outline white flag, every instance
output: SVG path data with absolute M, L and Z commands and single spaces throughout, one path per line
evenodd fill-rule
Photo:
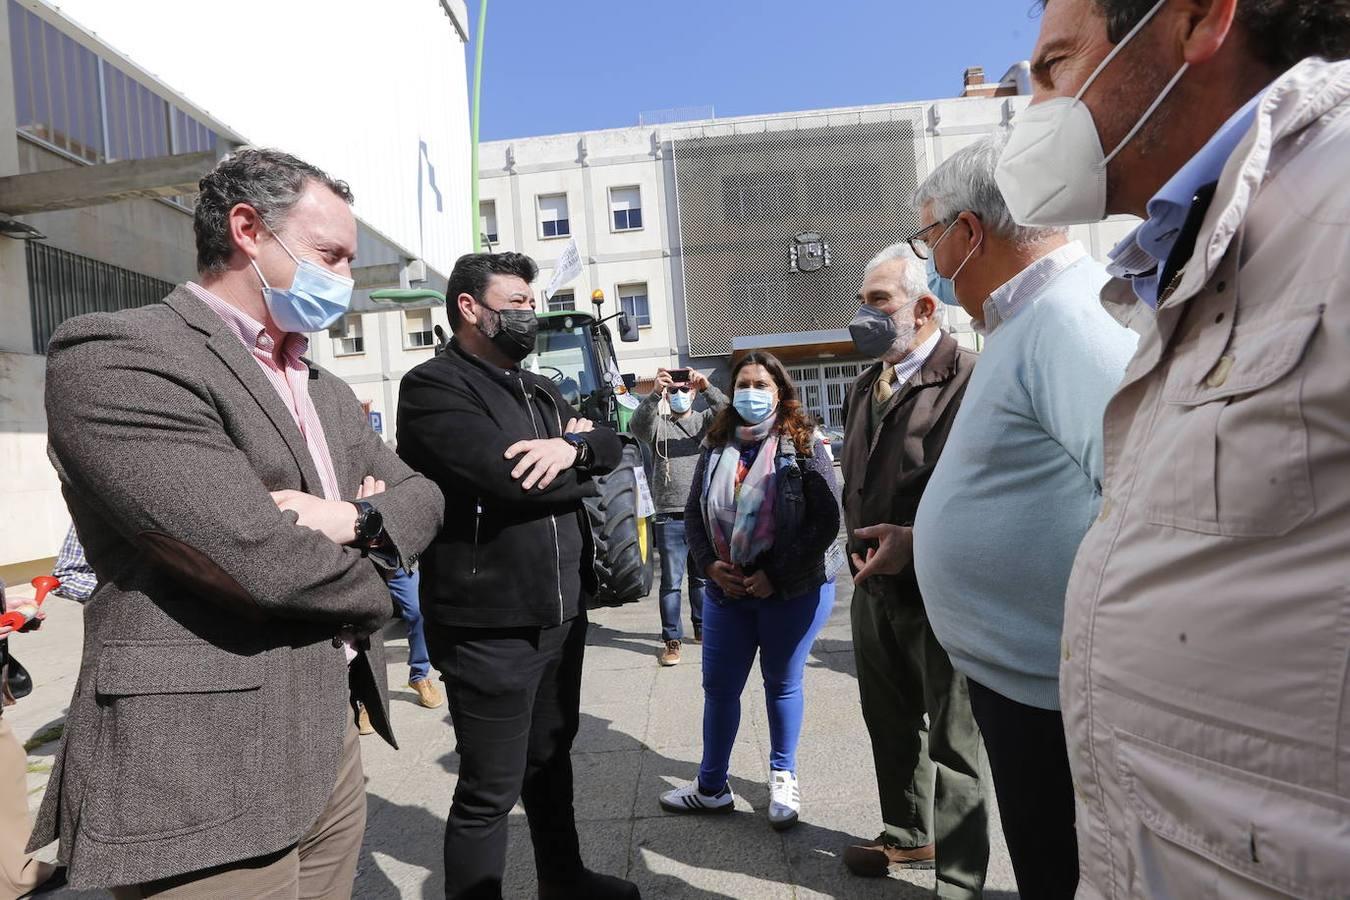
M 576 242 L 575 237 L 571 237 L 557 260 L 553 275 L 545 292 L 545 300 L 551 297 L 555 291 L 569 283 L 582 273 L 582 263 Z

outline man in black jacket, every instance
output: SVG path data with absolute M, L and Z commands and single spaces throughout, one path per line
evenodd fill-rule
M 583 868 L 574 818 L 571 746 L 578 729 L 581 674 L 587 625 L 585 596 L 596 589 L 593 544 L 581 499 L 597 492 L 591 477 L 611 472 L 621 461 L 622 445 L 614 431 L 581 418 L 551 381 L 519 367 L 534 348 L 537 322 L 530 285 L 538 271 L 530 257 L 511 252 L 461 256 L 448 280 L 447 309 L 454 336 L 445 352 L 415 368 L 402 381 L 397 424 L 398 451 L 406 462 L 438 483 L 446 499 L 445 528 L 423 555 L 421 599 L 430 654 L 445 683 L 460 756 L 459 774 L 444 841 L 447 898 L 500 898 L 508 837 L 507 817 L 518 798 L 523 800 L 532 836 L 541 898 L 638 898 L 633 884 Z

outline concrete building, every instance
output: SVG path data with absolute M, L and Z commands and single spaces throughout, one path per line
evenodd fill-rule
M 360 230 L 354 310 L 327 335 L 314 335 L 310 355 L 348 381 L 390 437 L 398 379 L 431 353 L 433 325 L 446 323 L 442 309 L 375 311 L 368 290 L 418 282 L 441 289 L 455 258 L 472 246 L 465 48 L 469 25 L 463 0 L 410 0 L 378 6 L 357 0 L 245 0 L 219 15 L 180 0 L 0 0 L 0 251 L 0 568 L 53 556 L 70 520 L 46 455 L 46 423 L 42 401 L 46 343 L 57 325 L 72 314 L 152 303 L 195 274 L 191 189 L 218 156 L 239 144 L 279 147 L 303 157 L 352 184 Z
M 839 426 L 845 388 L 864 368 L 847 334 L 864 265 L 877 251 L 917 231 L 918 217 L 908 203 L 919 183 L 950 154 L 987 134 L 1006 131 L 1029 101 L 1024 66 L 1016 66 L 997 84 L 984 85 L 983 70 L 966 72 L 963 97 L 924 102 L 673 123 L 492 142 L 480 148 L 480 228 L 494 248 L 526 252 L 541 264 L 540 286 L 547 285 L 562 248 L 575 237 L 584 264 L 582 276 L 546 303 L 551 308 L 588 308 L 593 290 L 604 291 L 606 315 L 621 307 L 639 321 L 641 341 L 619 347 L 620 367 L 645 384 L 658 366 L 693 365 L 705 370 L 722 369 L 738 353 L 768 348 L 789 362 L 809 407 L 829 426 Z M 1132 225 L 1128 219 L 1075 229 L 1075 235 L 1100 259 Z M 964 344 L 979 346 L 966 314 L 953 308 L 948 323 Z

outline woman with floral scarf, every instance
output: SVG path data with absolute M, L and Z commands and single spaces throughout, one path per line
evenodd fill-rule
M 780 830 L 796 824 L 800 809 L 795 758 L 803 711 L 802 681 L 806 657 L 834 602 L 834 583 L 825 558 L 838 533 L 840 518 L 830 457 L 798 399 L 797 390 L 780 361 L 771 354 L 755 352 L 740 360 L 733 369 L 734 400 L 711 425 L 695 473 L 685 516 L 688 547 L 697 567 L 707 575 L 703 625 L 704 748 L 699 777 L 688 785 L 663 793 L 660 803 L 668 812 L 731 812 L 735 800 L 727 779 L 729 762 L 740 719 L 740 698 L 757 650 L 764 681 L 771 742 L 769 766 L 769 824 Z

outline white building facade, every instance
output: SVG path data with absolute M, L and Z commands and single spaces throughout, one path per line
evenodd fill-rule
M 526 252 L 542 266 L 538 287 L 547 285 L 562 248 L 574 237 L 584 262 L 582 276 L 540 307 L 589 309 L 592 291 L 604 291 L 604 316 L 621 308 L 638 321 L 642 340 L 619 348 L 620 367 L 644 385 L 660 366 L 692 365 L 715 374 L 740 352 L 769 349 L 787 361 L 809 407 L 829 426 L 839 426 L 845 390 L 867 364 L 854 351 L 845 326 L 855 311 L 862 266 L 881 248 L 912 235 L 918 220 L 908 201 L 926 175 L 955 151 L 988 134 L 1006 131 L 1030 99 L 1023 95 L 956 99 L 586 132 L 486 143 L 480 150 L 480 227 L 493 249 Z M 1073 230 L 1093 255 L 1102 259 L 1133 222 L 1124 219 Z M 948 324 L 964 344 L 979 347 L 965 312 L 951 308 Z
M 354 0 L 247 0 L 221 10 L 179 0 L 0 0 L 0 177 L 100 167 L 135 160 L 167 169 L 188 154 L 222 154 L 243 144 L 283 148 L 352 184 L 359 232 L 355 309 L 327 335 L 312 336 L 310 356 L 348 381 L 390 439 L 400 376 L 432 354 L 432 327 L 446 324 L 443 309 L 375 310 L 368 289 L 422 284 L 441 290 L 455 258 L 472 248 L 470 151 L 465 62 L 468 22 L 464 0 L 403 0 L 391 5 Z M 54 555 L 69 521 L 46 450 L 43 380 L 46 343 L 57 324 L 72 315 L 151 303 L 196 274 L 190 194 L 81 201 L 28 213 L 15 190 L 0 189 L 0 231 L 12 220 L 43 234 L 31 242 L 0 236 L 0 571 Z

